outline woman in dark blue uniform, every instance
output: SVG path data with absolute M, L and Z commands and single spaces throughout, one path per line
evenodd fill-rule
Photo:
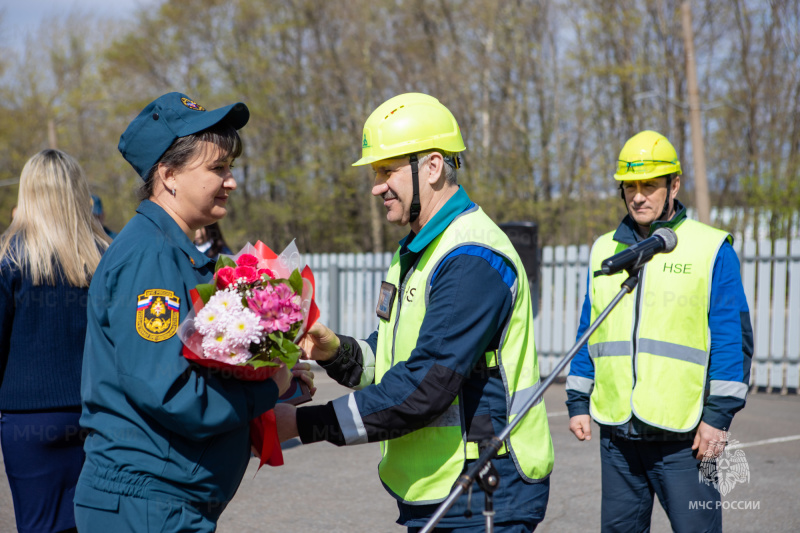
M 80 532 L 214 532 L 218 517 L 236 491 L 250 458 L 248 421 L 273 407 L 290 382 L 291 374 L 284 366 L 275 377 L 262 382 L 248 382 L 224 378 L 181 357 L 181 342 L 176 334 L 179 323 L 191 309 L 189 290 L 212 279 L 214 263 L 196 248 L 192 241 L 196 230 L 225 216 L 228 197 L 237 186 L 230 168 L 243 149 L 237 131 L 247 123 L 250 112 L 242 102 L 210 111 L 180 93 L 169 93 L 153 101 L 133 121 L 120 138 L 119 151 L 145 181 L 137 215 L 124 227 L 103 258 L 91 284 L 81 395 L 83 403 L 81 424 L 90 431 L 85 444 L 86 460 L 75 494 L 75 517 Z
M 75 530 L 72 499 L 84 459 L 82 434 L 79 427 L 81 366 L 86 328 L 86 308 L 89 283 L 109 240 L 91 214 L 92 204 L 88 183 L 78 162 L 59 150 L 42 150 L 27 162 L 20 176 L 18 210 L 9 228 L 0 238 L 0 434 L 6 471 L 13 500 L 17 530 L 26 533 L 48 533 Z

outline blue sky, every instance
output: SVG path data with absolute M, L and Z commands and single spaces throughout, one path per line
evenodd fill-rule
M 140 7 L 151 5 L 159 5 L 163 0 L 0 0 L 0 13 L 2 13 L 2 31 L 6 37 L 13 40 L 21 39 L 27 34 L 36 30 L 43 19 L 50 17 L 64 16 L 75 11 L 82 14 L 90 14 L 103 18 L 126 18 Z

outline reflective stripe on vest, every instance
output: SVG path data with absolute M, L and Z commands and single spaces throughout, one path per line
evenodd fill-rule
M 726 232 L 686 219 L 677 227 L 678 245 L 672 253 L 656 255 L 641 271 L 639 284 L 633 294 L 625 297 L 589 339 L 589 353 L 595 368 L 595 380 L 590 403 L 591 414 L 599 424 L 616 425 L 627 422 L 633 414 L 650 425 L 678 432 L 690 431 L 696 426 L 701 416 L 710 344 L 708 317 L 712 274 L 715 260 L 720 247 L 730 237 Z M 599 276 L 591 280 L 590 293 L 592 310 L 591 321 L 595 320 L 617 293 L 627 274 L 622 272 L 612 276 Z M 626 248 L 623 244 L 613 241 L 613 231 L 598 239 L 591 251 L 591 271 L 599 270 L 602 260 Z
M 518 255 L 505 234 L 477 207 L 457 217 L 423 252 L 404 280 L 400 280 L 399 250 L 395 255 L 387 275 L 387 281 L 399 287 L 389 320 L 380 320 L 376 359 L 375 376 L 378 384 L 391 366 L 407 360 L 415 346 L 426 310 L 432 276 L 440 262 L 455 248 L 468 244 L 485 247 L 513 262 L 516 272 L 525 272 Z M 404 436 L 380 443 L 383 456 L 379 469 L 382 482 L 389 492 L 399 500 L 412 504 L 436 503 L 445 499 L 464 467 L 465 459 L 477 459 L 477 443 L 465 443 L 464 415 L 458 397 L 446 412 L 429 425 Z M 506 390 L 509 421 L 516 417 L 539 383 L 539 373 L 534 343 L 532 309 L 527 278 L 524 274 L 518 278 L 514 293 L 512 316 L 503 333 L 499 351 L 485 354 L 488 367 L 499 367 Z M 553 464 L 553 449 L 543 402 L 538 402 L 515 428 L 500 453 L 511 454 L 521 476 L 528 481 L 537 481 L 549 475 Z

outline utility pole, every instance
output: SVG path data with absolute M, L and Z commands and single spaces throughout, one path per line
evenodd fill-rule
M 691 15 L 691 4 L 689 0 L 684 0 L 682 4 L 682 20 L 686 57 L 686 68 L 690 114 L 690 125 L 692 145 L 695 186 L 695 203 L 699 221 L 706 224 L 710 224 L 710 204 L 706 171 L 703 136 L 701 122 L 699 97 L 693 41 L 693 33 Z
M 55 123 L 53 119 L 48 119 L 47 125 L 48 139 L 49 149 L 58 149 L 57 142 L 57 135 L 56 130 Z

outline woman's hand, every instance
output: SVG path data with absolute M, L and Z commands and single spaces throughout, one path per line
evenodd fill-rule
M 340 343 L 338 338 L 331 329 L 318 322 L 312 326 L 300 340 L 299 344 L 304 352 L 301 358 L 319 361 L 327 361 L 335 355 L 339 347 Z
M 288 368 L 285 363 L 281 362 L 278 372 L 268 379 L 270 379 L 274 381 L 278 387 L 279 391 L 279 396 L 283 395 L 289 388 L 290 384 L 291 384 L 292 374 Z

